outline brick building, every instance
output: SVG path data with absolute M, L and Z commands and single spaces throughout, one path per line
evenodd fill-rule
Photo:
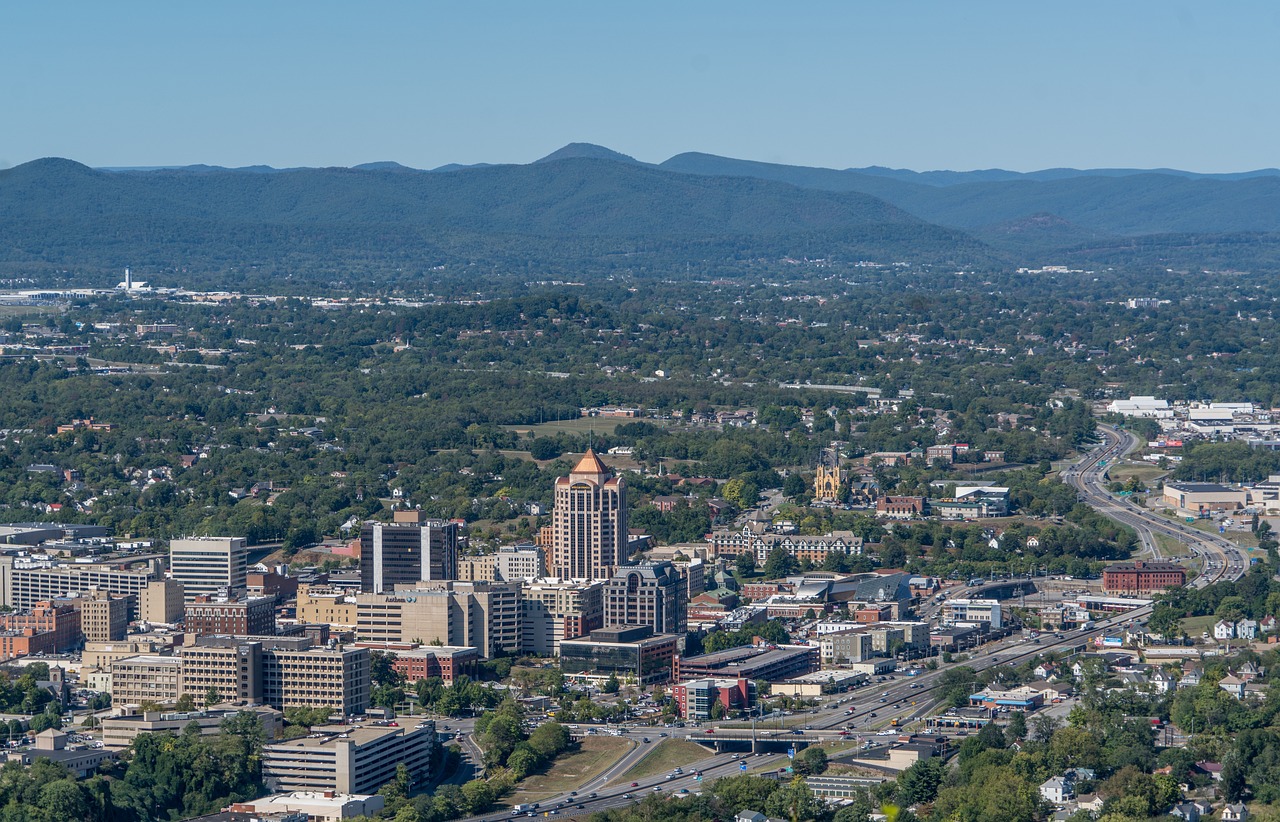
M 189 634 L 198 635 L 267 636 L 276 635 L 275 612 L 276 596 L 246 597 L 233 599 L 198 596 L 185 607 L 184 627 Z
M 9 632 L 22 632 L 29 628 L 37 632 L 51 632 L 55 651 L 67 650 L 79 647 L 83 639 L 82 630 L 81 613 L 71 604 L 55 604 L 49 601 L 43 601 L 26 611 L 0 615 L 0 631 Z
M 1144 593 L 1182 586 L 1186 584 L 1186 571 L 1181 565 L 1170 562 L 1138 561 L 1114 564 L 1103 570 L 1103 590 L 1107 593 Z

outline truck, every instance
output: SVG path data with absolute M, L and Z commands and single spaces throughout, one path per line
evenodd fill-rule
M 1092 630 L 1095 626 L 1094 621 L 1090 620 L 1085 622 L 1081 625 L 1081 629 L 1086 630 Z

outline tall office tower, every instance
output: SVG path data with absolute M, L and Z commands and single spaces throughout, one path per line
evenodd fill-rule
M 422 581 L 450 581 L 458 579 L 458 524 L 446 521 L 424 519 L 420 511 L 414 510 L 395 511 L 393 523 L 365 522 L 361 534 L 361 590 L 366 593 L 392 592 L 396 585 L 413 585 Z
M 568 579 L 607 580 L 628 558 L 628 543 L 626 485 L 621 477 L 614 476 L 590 448 L 568 477 L 558 478 L 555 483 L 555 507 L 553 512 L 552 555 L 552 575 Z
M 686 584 L 670 561 L 641 563 L 637 565 L 619 567 L 604 588 L 604 626 L 608 628 L 628 626 L 648 626 L 657 634 L 680 634 L 686 632 Z
M 245 538 L 233 537 L 196 537 L 172 540 L 170 547 L 170 576 L 183 585 L 184 602 L 189 605 L 199 596 L 216 596 L 223 590 L 229 592 L 245 588 L 247 571 L 247 546 Z

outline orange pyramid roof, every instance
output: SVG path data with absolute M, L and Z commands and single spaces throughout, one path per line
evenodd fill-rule
M 608 474 L 609 470 L 596 454 L 593 449 L 589 447 L 577 466 L 572 470 L 571 474 L 590 474 L 601 475 Z

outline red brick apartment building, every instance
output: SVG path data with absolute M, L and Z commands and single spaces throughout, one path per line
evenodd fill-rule
M 1135 594 L 1152 592 L 1185 585 L 1186 579 L 1186 570 L 1176 563 L 1168 562 L 1138 561 L 1114 564 L 1103 570 L 1103 591 L 1112 594 Z

